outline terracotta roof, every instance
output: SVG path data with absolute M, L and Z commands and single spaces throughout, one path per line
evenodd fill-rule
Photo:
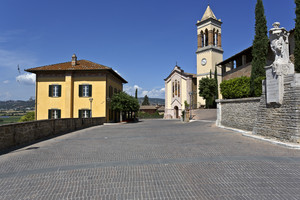
M 49 65 L 33 68 L 26 69 L 25 71 L 34 73 L 38 72 L 55 71 L 75 71 L 102 70 L 106 70 L 110 72 L 117 77 L 122 80 L 123 83 L 129 83 L 124 79 L 117 73 L 111 68 L 103 65 L 86 60 L 78 60 L 76 65 L 74 66 L 72 66 L 72 62 L 59 63 L 57 64 Z
M 95 70 L 112 69 L 108 67 L 100 64 L 99 64 L 86 60 L 78 60 L 76 65 L 74 66 L 73 67 L 71 62 L 60 63 L 51 65 L 48 65 L 34 68 L 26 69 L 25 71 L 31 72 L 42 71 L 58 71 L 77 70 Z
M 151 110 L 155 109 L 156 111 L 157 107 L 156 106 L 150 105 L 141 105 L 140 108 L 140 110 L 147 110 L 151 109 Z
M 185 75 L 188 76 L 192 76 L 193 78 L 197 78 L 197 75 L 196 74 L 184 72 Z

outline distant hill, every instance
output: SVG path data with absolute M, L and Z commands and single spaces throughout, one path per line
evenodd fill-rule
M 157 98 L 149 98 L 149 101 L 150 105 L 158 105 L 156 104 L 161 105 L 165 105 L 165 99 Z M 140 105 L 141 105 L 144 99 L 144 97 L 140 97 L 142 98 L 138 98 Z
M 31 100 L 25 101 L 19 100 L 13 101 L 15 100 L 10 100 L 8 101 L 0 101 L 0 110 L 23 110 L 27 109 L 31 108 L 29 109 L 34 109 L 35 107 L 35 100 Z

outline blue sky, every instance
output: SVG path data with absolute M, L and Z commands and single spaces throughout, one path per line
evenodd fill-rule
M 76 53 L 78 59 L 85 59 L 111 67 L 120 73 L 129 83 L 124 86 L 125 91 L 132 94 L 137 86 L 139 90 L 139 96 L 159 97 L 164 98 L 164 80 L 172 70 L 176 63 L 187 72 L 196 73 L 196 56 L 195 52 L 197 47 L 196 22 L 201 19 L 209 0 L 150 0 L 50 0 L 1 0 L 0 17 L 0 100 L 19 99 L 26 100 L 35 95 L 34 88 L 34 76 L 25 73 L 23 69 L 70 61 L 72 54 Z M 254 34 L 254 12 L 256 0 L 210 0 L 211 7 L 217 18 L 222 20 L 222 43 L 224 51 L 224 59 L 252 45 Z M 269 30 L 273 22 L 278 21 L 288 30 L 294 28 L 295 5 L 293 0 L 284 1 L 280 0 L 264 0 L 264 4 Z M 21 74 L 19 74 L 17 68 L 18 63 L 21 69 Z

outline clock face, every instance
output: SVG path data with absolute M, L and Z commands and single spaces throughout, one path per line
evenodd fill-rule
M 202 66 L 205 66 L 207 62 L 206 58 L 203 58 L 201 61 Z

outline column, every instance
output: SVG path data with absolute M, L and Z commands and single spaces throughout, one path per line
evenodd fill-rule
M 65 95 L 65 118 L 73 118 L 73 87 L 72 72 L 67 72 L 65 76 L 65 88 L 62 88 L 62 91 Z
M 213 31 L 211 30 L 209 31 L 208 32 L 208 45 L 213 45 Z
M 221 35 L 222 34 L 218 33 L 218 47 L 222 47 L 221 42 Z

